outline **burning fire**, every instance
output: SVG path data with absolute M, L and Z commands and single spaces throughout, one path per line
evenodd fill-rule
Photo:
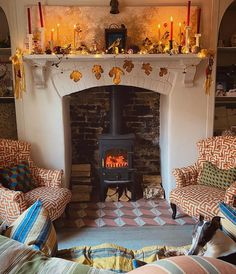
M 108 155 L 105 160 L 105 166 L 111 168 L 127 167 L 128 166 L 128 162 L 127 161 L 124 157 L 125 156 L 120 155 L 118 156 Z

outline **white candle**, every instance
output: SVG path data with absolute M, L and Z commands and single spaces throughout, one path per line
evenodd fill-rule
M 60 24 L 58 22 L 57 26 L 57 30 L 56 28 L 57 32 L 56 34 L 57 36 L 57 42 L 59 46 L 60 42 L 59 31 Z
M 161 35 L 160 30 L 161 26 L 162 25 L 158 24 L 158 41 L 162 40 L 161 39 Z
M 179 44 L 181 45 L 182 32 L 181 27 L 181 23 L 179 23 Z
M 73 44 L 75 50 L 76 48 L 76 25 L 74 25 L 74 37 L 73 40 L 74 38 Z

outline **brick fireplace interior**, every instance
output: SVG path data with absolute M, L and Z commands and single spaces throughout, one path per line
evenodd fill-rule
M 156 92 L 151 91 L 136 87 L 126 86 L 117 86 L 115 90 L 121 94 L 121 124 L 122 134 L 134 133 L 135 137 L 134 142 L 133 167 L 135 170 L 135 180 L 138 182 L 137 187 L 139 193 L 143 175 L 160 175 L 160 150 L 159 141 L 160 121 L 159 117 L 160 101 L 160 94 Z M 92 88 L 69 95 L 70 101 L 70 115 L 71 131 L 72 153 L 72 164 L 91 164 L 92 182 L 94 189 L 98 188 L 100 183 L 99 172 L 99 139 L 102 134 L 109 134 L 111 125 L 110 114 L 111 116 L 111 105 L 110 101 L 112 89 L 112 85 Z

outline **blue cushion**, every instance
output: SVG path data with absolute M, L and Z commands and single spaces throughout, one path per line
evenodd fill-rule
M 234 224 L 236 225 L 236 208 L 234 208 L 228 205 L 223 202 L 222 203 L 221 202 L 219 206 L 220 208 L 220 212 L 228 219 Z
M 236 240 L 236 208 L 232 207 L 229 205 L 228 205 L 223 202 L 219 204 L 219 206 L 221 219 L 221 223 L 224 231 L 231 237 Z
M 23 243 L 30 246 L 34 249 L 39 250 L 49 256 L 53 256 L 57 251 L 57 244 L 56 233 L 53 225 L 49 217 L 48 211 L 44 208 L 40 200 L 37 200 L 36 202 L 19 216 L 16 221 L 14 221 L 6 231 L 4 235 L 15 240 Z

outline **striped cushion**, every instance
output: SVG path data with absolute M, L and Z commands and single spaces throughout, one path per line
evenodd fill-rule
M 236 240 L 236 208 L 234 208 L 222 202 L 219 206 L 220 210 L 220 216 L 224 218 L 221 219 L 221 223 L 223 227 L 223 228 L 230 236 Z
M 235 180 L 236 182 L 236 168 L 226 169 L 228 170 L 221 169 L 211 163 L 211 162 L 207 161 L 203 164 L 203 169 L 200 174 L 199 181 L 199 183 L 205 185 L 210 186 L 217 187 L 221 189 L 227 189 Z
M 50 219 L 47 211 L 42 205 L 41 201 L 37 200 L 34 204 L 21 214 L 16 221 L 14 221 L 4 234 L 6 236 L 30 246 L 34 249 L 39 250 L 46 254 L 46 255 L 51 256 L 55 255 L 57 248 L 57 244 L 56 233 L 53 225 Z
M 152 264 L 149 264 L 129 272 L 131 274 L 147 273 L 148 274 L 165 274 L 169 273 L 174 274 L 184 274 L 188 273 L 195 274 L 206 274 L 213 273 L 217 274 L 220 273 L 229 274 L 236 273 L 236 267 L 233 265 L 217 259 L 213 258 L 197 256 L 178 256 L 158 261 Z

